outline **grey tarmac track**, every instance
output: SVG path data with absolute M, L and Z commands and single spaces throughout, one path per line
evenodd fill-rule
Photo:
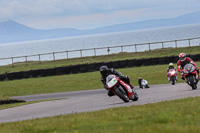
M 116 107 L 126 106 L 137 105 L 152 103 L 176 99 L 179 99 L 187 97 L 193 97 L 200 96 L 200 87 L 197 88 L 197 90 L 192 90 L 190 86 L 185 83 L 179 83 L 175 85 L 168 84 L 158 85 L 150 85 L 151 88 L 147 89 L 140 89 L 136 86 L 136 90 L 139 95 L 139 101 L 130 101 L 129 103 L 125 103 L 120 99 L 116 96 L 110 97 L 107 96 L 107 91 L 104 89 L 85 91 L 70 92 L 58 93 L 38 95 L 15 97 L 13 98 L 18 98 L 23 99 L 28 101 L 41 100 L 50 99 L 67 98 L 65 99 L 48 101 L 37 103 L 22 106 L 6 109 L 0 110 L 0 123 L 19 121 L 38 118 L 48 117 L 60 115 L 64 115 L 74 113 L 86 112 L 99 110 L 111 108 Z M 200 84 L 197 85 L 200 86 Z

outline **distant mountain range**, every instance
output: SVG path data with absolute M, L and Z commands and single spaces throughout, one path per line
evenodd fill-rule
M 165 19 L 157 19 L 144 21 L 128 23 L 120 24 L 109 26 L 94 29 L 86 30 L 81 30 L 70 28 L 62 28 L 58 29 L 44 30 L 34 29 L 18 23 L 14 21 L 10 20 L 4 22 L 0 22 L 0 43 L 8 43 L 15 42 L 28 41 L 46 39 L 60 38 L 65 37 L 77 36 L 86 35 L 97 34 L 108 33 L 135 30 L 165 27 L 182 25 L 195 24 L 200 24 L 200 11 L 196 12 L 195 12 L 188 14 L 183 15 L 175 18 Z

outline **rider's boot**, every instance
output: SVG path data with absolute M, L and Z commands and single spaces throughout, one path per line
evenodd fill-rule
M 129 85 L 131 88 L 132 90 L 134 87 L 130 82 L 129 84 Z

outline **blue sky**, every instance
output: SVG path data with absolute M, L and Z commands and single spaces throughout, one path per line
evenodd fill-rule
M 193 12 L 200 10 L 200 0 L 0 0 L 0 22 L 8 20 L 13 20 L 26 25 L 33 28 L 42 29 L 67 28 L 85 29 L 89 29 L 116 24 L 134 22 L 152 19 L 173 18 L 185 14 Z

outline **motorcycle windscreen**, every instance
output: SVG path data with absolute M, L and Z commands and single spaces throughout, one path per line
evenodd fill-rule
M 110 88 L 111 88 L 117 84 L 117 80 L 115 76 L 113 75 L 109 75 L 106 79 L 107 86 Z
M 143 79 L 142 82 L 141 80 L 142 85 L 147 85 L 149 83 L 147 81 Z
M 186 64 L 184 67 L 184 69 L 189 70 L 194 66 L 191 64 Z

